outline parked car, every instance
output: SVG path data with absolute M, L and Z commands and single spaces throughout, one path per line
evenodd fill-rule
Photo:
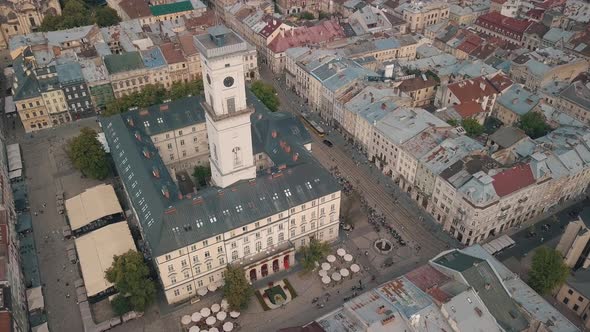
M 323 142 L 326 146 L 331 147 L 333 146 L 333 143 L 330 141 L 325 139 L 324 141 L 323 139 Z

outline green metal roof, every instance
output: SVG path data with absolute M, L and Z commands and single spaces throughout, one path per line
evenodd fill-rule
M 25 100 L 31 98 L 40 96 L 40 90 L 39 83 L 35 76 L 32 72 L 32 66 L 29 64 L 24 62 L 22 55 L 16 58 L 13 63 L 13 67 L 15 72 L 14 76 L 16 85 L 14 89 L 13 94 L 14 101 Z
M 190 1 L 182 1 L 178 2 L 166 4 L 150 6 L 150 10 L 153 16 L 158 16 L 193 10 L 194 9 Z
M 144 68 L 144 64 L 139 52 L 135 51 L 121 54 L 116 54 L 106 55 L 104 58 L 104 62 L 109 74 L 115 74 L 121 72 L 135 70 L 139 69 Z
M 186 112 L 192 112 L 191 121 L 201 121 L 202 111 L 196 97 L 177 101 L 178 110 L 173 110 L 170 114 L 178 114 L 181 118 L 170 117 L 171 123 L 152 128 L 153 112 L 161 106 L 156 106 L 146 113 L 140 110 L 100 119 L 114 161 L 140 223 L 144 237 L 150 248 L 153 256 L 158 256 L 232 229 L 248 224 L 309 201 L 339 191 L 339 186 L 329 172 L 322 167 L 300 143 L 298 136 L 304 141 L 307 134 L 298 135 L 296 131 L 290 133 L 275 129 L 274 136 L 272 128 L 284 128 L 273 123 L 276 119 L 281 122 L 300 121 L 292 115 L 274 115 L 258 101 L 253 101 L 253 95 L 248 91 L 248 103 L 257 109 L 251 116 L 252 122 L 253 139 L 258 139 L 266 143 L 260 145 L 276 165 L 287 165 L 286 169 L 260 172 L 255 180 L 241 181 L 225 189 L 214 187 L 205 189 L 191 196 L 181 196 L 149 136 L 139 113 L 143 112 L 150 121 L 149 130 L 153 133 L 185 126 Z M 270 144 L 268 140 L 275 140 L 278 144 Z M 303 126 L 294 126 L 304 130 Z M 267 148 L 276 150 L 268 152 Z
M 184 98 L 161 105 L 153 105 L 144 110 L 131 112 L 127 114 L 134 119 L 135 125 L 139 130 L 147 135 L 151 136 L 176 129 L 189 126 L 193 124 L 205 122 L 205 114 L 201 104 L 204 98 L 196 96 Z

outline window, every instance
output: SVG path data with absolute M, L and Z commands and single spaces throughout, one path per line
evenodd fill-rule
M 217 249 L 218 253 L 223 253 L 223 247 L 221 246 L 220 245 Z
M 221 235 L 217 235 L 216 237 L 216 241 L 219 242 L 223 239 L 222 238 Z
M 180 292 L 177 288 L 176 290 L 175 288 L 174 293 L 175 296 L 179 296 L 180 294 Z
M 170 279 L 171 284 L 175 284 L 177 281 L 175 276 L 172 276 Z
M 257 232 L 256 235 L 255 233 L 256 239 L 260 239 L 261 237 L 260 232 Z
M 212 275 L 210 276 L 209 277 L 209 282 L 211 282 L 211 283 L 215 281 L 213 280 L 215 280 L 213 275 Z
M 171 258 L 171 255 L 165 255 L 165 259 L 168 260 L 172 259 Z
M 250 250 L 249 246 L 245 245 L 247 246 L 244 246 L 244 256 L 246 256 L 250 254 Z
M 569 300 L 570 299 L 566 297 L 566 298 L 563 299 L 563 303 L 566 304 L 568 304 Z
M 256 252 L 260 252 L 262 248 L 262 245 L 260 241 L 259 241 L 257 242 L 256 243 Z
M 187 290 L 188 292 L 192 292 L 193 288 L 192 289 L 192 284 L 188 284 L 187 286 Z
M 201 265 L 199 265 L 195 267 L 195 274 L 199 274 L 201 273 L 200 266 Z
M 571 289 L 569 289 L 568 292 L 569 295 L 572 295 L 573 294 L 573 290 Z
M 220 257 L 219 259 L 219 263 L 220 265 L 224 265 L 225 264 L 225 260 L 224 257 Z
M 209 260 L 206 264 L 207 269 L 208 271 L 211 270 L 212 266 L 211 260 L 210 262 Z
M 273 239 L 272 237 L 268 237 L 267 240 L 267 246 L 269 247 L 273 245 Z
M 235 100 L 236 99 L 232 97 L 227 99 L 227 107 L 228 113 L 235 113 L 236 109 Z
M 188 271 L 185 271 L 184 274 L 184 279 L 188 279 L 190 276 Z
M 579 305 L 577 304 L 575 304 L 572 309 L 577 312 L 579 308 Z
M 578 302 L 583 302 L 584 298 L 583 300 L 583 297 L 579 296 L 581 297 L 578 297 Z
M 187 264 L 186 260 L 182 260 L 181 263 L 181 265 L 183 268 L 187 266 Z
M 205 258 L 209 258 L 210 256 L 210 252 L 208 251 L 207 250 L 204 254 Z
M 199 287 L 203 287 L 203 281 L 202 280 L 198 280 L 197 282 L 197 286 Z
M 291 238 L 294 238 L 295 236 L 295 229 L 292 229 L 291 232 Z
M 193 263 L 195 263 L 195 264 L 199 262 L 198 256 L 193 256 Z
M 239 251 L 235 250 L 233 251 L 232 252 L 232 261 L 237 260 L 238 258 L 238 252 Z
M 208 242 L 209 241 L 205 240 L 202 242 L 204 247 L 208 246 Z
M 244 243 L 248 243 L 249 241 L 248 235 L 247 237 L 246 235 L 243 239 Z
M 168 264 L 168 270 L 169 272 L 173 272 L 174 271 L 174 267 L 171 263 L 169 266 Z
M 278 237 L 278 241 L 279 243 L 284 241 L 284 233 L 280 232 L 282 233 L 279 233 Z

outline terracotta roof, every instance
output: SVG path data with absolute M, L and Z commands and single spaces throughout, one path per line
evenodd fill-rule
M 290 48 L 323 43 L 345 37 L 344 31 L 337 21 L 332 20 L 328 20 L 311 27 L 302 27 L 287 31 L 282 35 L 277 36 L 267 47 L 274 53 L 281 53 Z
M 506 75 L 502 73 L 498 73 L 488 81 L 495 87 L 497 91 L 501 93 L 513 85 L 514 82 Z
M 168 64 L 172 64 L 181 62 L 185 62 L 186 60 L 182 52 L 181 53 L 180 45 L 176 45 L 172 43 L 165 43 L 160 45 L 160 49 L 165 59 Z
M 508 1 L 506 0 L 492 0 L 493 3 L 502 4 L 503 4 Z
M 491 44 L 486 44 L 478 46 L 475 50 L 473 50 L 470 54 L 470 55 L 478 59 L 484 60 L 494 53 L 497 48 L 497 47 Z
M 483 27 L 490 30 L 490 27 L 496 32 L 501 34 L 507 32 L 515 34 L 521 36 L 524 32 L 532 23 L 532 21 L 526 20 L 522 20 L 504 16 L 497 12 L 492 12 L 479 16 L 476 21 L 475 24 Z
M 187 35 L 182 35 L 178 37 L 180 44 L 180 45 L 185 56 L 191 56 L 195 54 L 198 54 L 198 50 L 196 48 L 194 44 L 193 37 L 194 36 L 189 34 Z
M 139 18 L 152 16 L 149 6 L 144 0 L 123 0 L 118 4 L 124 12 L 128 15 L 130 19 L 134 19 Z
M 490 96 L 497 93 L 497 90 L 488 81 L 485 77 L 481 76 L 474 79 L 467 80 L 450 84 L 448 85 L 448 89 L 456 96 L 458 100 L 462 103 L 469 101 L 478 99 L 486 96 Z
M 266 22 L 266 26 L 258 33 L 261 35 L 266 38 L 267 38 L 273 33 L 281 26 L 283 22 L 281 20 L 274 18 L 271 16 L 267 16 L 262 19 Z
M 528 164 L 521 164 L 506 170 L 492 177 L 494 180 L 492 184 L 498 196 L 503 197 L 535 183 L 535 180 L 531 169 Z
M 545 10 L 543 9 L 530 9 L 525 15 L 526 17 L 534 19 L 541 19 Z
M 426 80 L 423 79 L 421 75 L 420 76 L 402 81 L 398 88 L 403 92 L 409 92 L 424 89 L 424 88 L 436 86 L 438 84 L 436 80 L 430 76 L 426 76 Z
M 475 101 L 468 101 L 463 103 L 456 105 L 453 106 L 456 112 L 460 115 L 462 119 L 465 119 L 470 118 L 480 113 L 483 113 L 484 111 L 479 103 Z
M 536 22 L 535 22 L 529 26 L 525 32 L 525 33 L 530 34 L 534 34 L 541 38 L 549 31 L 549 27 L 548 27 L 543 24 Z
M 211 27 L 215 25 L 215 14 L 212 10 L 208 10 L 200 16 L 196 17 L 191 17 L 185 20 L 185 26 L 188 30 L 192 30 L 199 29 L 202 27 L 206 28 Z

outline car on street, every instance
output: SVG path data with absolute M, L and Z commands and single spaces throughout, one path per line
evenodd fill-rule
M 331 147 L 333 146 L 333 143 L 330 141 L 326 139 L 324 140 L 323 141 L 323 142 L 326 146 Z

